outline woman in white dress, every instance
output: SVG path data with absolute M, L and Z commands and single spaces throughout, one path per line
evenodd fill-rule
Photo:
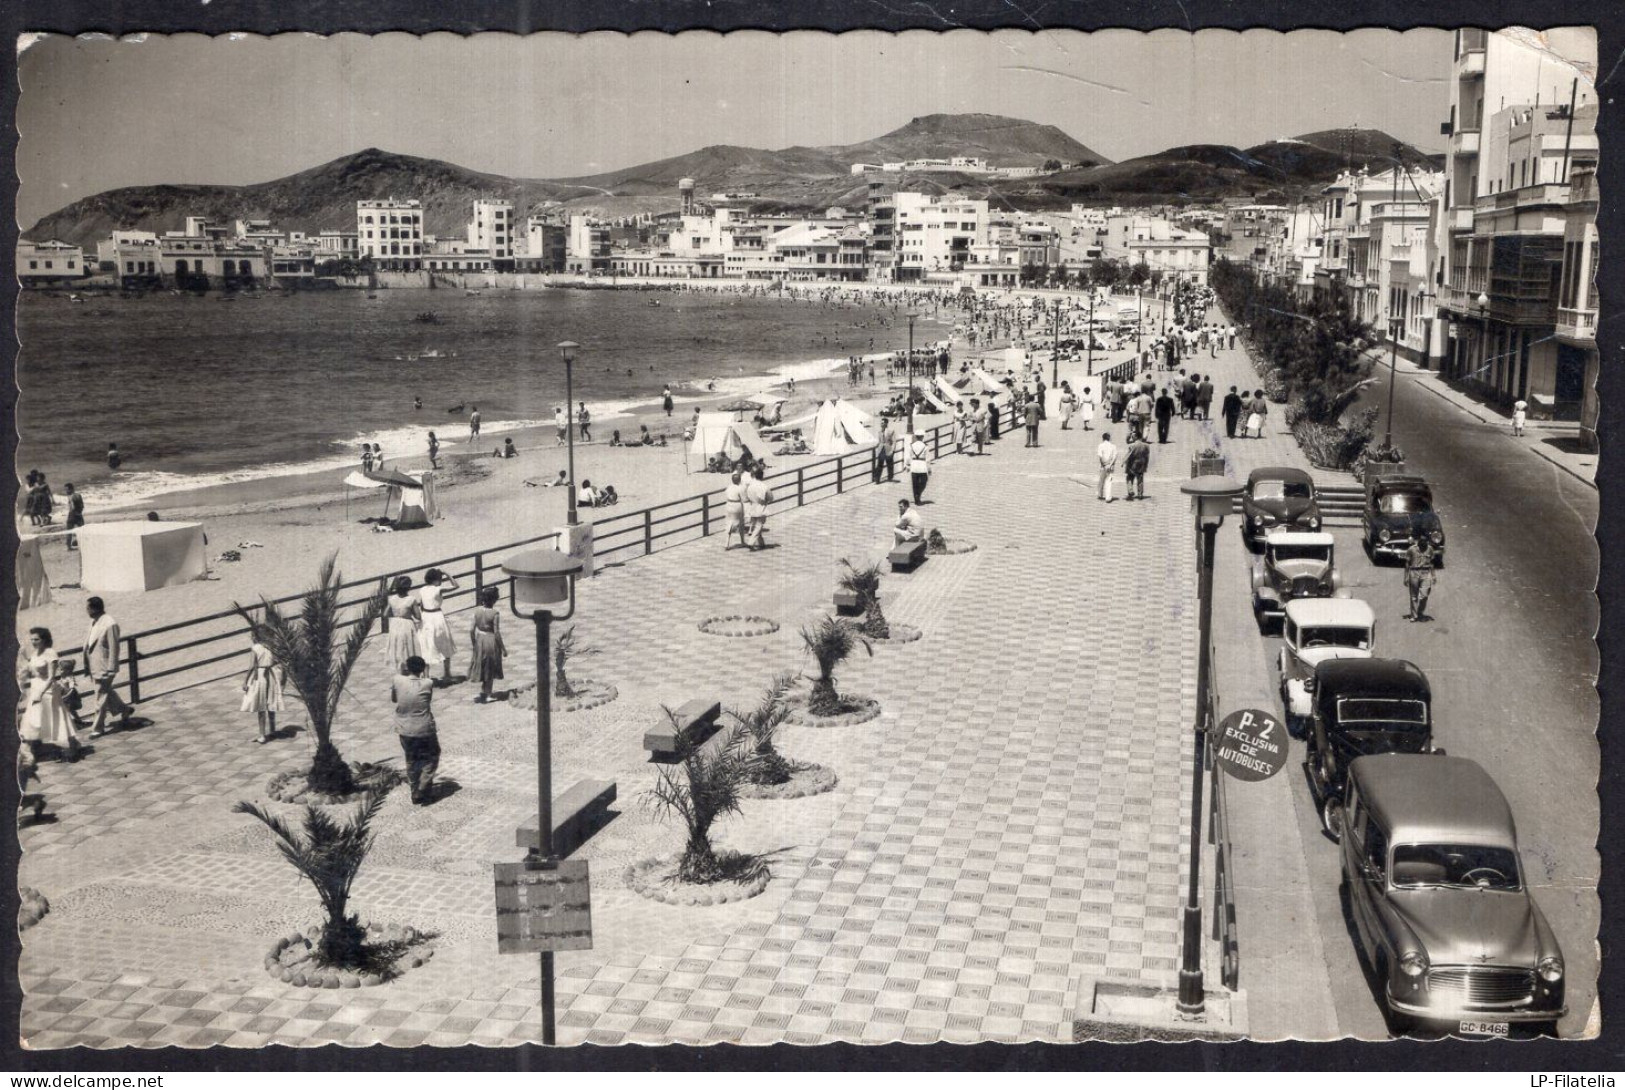
M 258 729 L 258 744 L 264 745 L 276 731 L 276 714 L 284 710 L 283 689 L 284 671 L 255 632 L 250 649 L 251 663 L 242 685 L 243 697 L 240 710 L 256 714 Z
M 77 761 L 80 757 L 81 745 L 73 718 L 63 699 L 63 687 L 69 673 L 53 648 L 53 638 L 48 628 L 30 628 L 29 644 L 21 680 L 26 681 L 27 701 L 19 734 L 37 757 L 39 746 L 53 746 L 65 752 L 67 761 Z
M 1078 415 L 1082 422 L 1082 430 L 1090 431 L 1090 424 L 1096 412 L 1096 401 L 1089 386 L 1084 386 L 1080 396 L 1078 406 Z
M 449 682 L 451 675 L 451 660 L 456 649 L 451 631 L 443 611 L 442 596 L 460 589 L 452 577 L 436 567 L 426 572 L 424 585 L 418 589 L 422 614 L 416 638 L 418 653 L 431 667 L 438 661 L 441 683 Z
M 420 599 L 412 594 L 411 578 L 403 575 L 395 578 L 386 608 L 386 658 L 393 674 L 401 674 L 408 659 L 418 654 L 417 641 L 417 629 L 421 623 L 422 609 Z
M 1527 404 L 1525 400 L 1520 399 L 1514 402 L 1513 411 L 1511 419 L 1512 435 L 1522 437 L 1525 433 L 1527 414 Z

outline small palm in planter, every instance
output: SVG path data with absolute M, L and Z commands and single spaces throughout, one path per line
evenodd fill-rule
M 333 553 L 321 563 L 317 584 L 304 594 L 297 617 L 284 616 L 276 604 L 262 597 L 258 620 L 236 602 L 232 606 L 271 653 L 305 707 L 315 741 L 315 753 L 307 776 L 309 789 L 328 796 L 348 794 L 356 788 L 355 776 L 331 740 L 333 721 L 351 673 L 374 626 L 387 607 L 386 589 L 382 580 L 340 643 L 339 637 L 344 625 L 340 605 L 342 580 Z
M 847 710 L 834 685 L 834 671 L 861 644 L 869 654 L 873 654 L 872 644 L 856 625 L 837 617 L 827 616 L 810 628 L 803 627 L 800 632 L 806 648 L 818 665 L 818 676 L 813 682 L 807 705 L 808 712 L 816 716 L 837 716 Z
M 283 819 L 250 802 L 239 801 L 232 810 L 256 818 L 271 830 L 280 853 L 316 891 L 327 916 L 312 957 L 317 967 L 369 971 L 387 970 L 396 953 L 388 944 L 367 945 L 366 932 L 358 916 L 349 911 L 351 891 L 355 878 L 375 840 L 370 827 L 388 793 L 380 791 L 369 793 L 348 820 L 341 823 L 317 806 L 305 806 L 302 837 Z
M 599 653 L 598 649 L 578 642 L 574 626 L 563 631 L 555 642 L 554 653 L 556 678 L 554 690 L 556 696 L 569 698 L 578 694 L 568 679 L 567 666 L 572 658 Z
M 870 564 L 860 568 L 843 558 L 842 563 L 846 570 L 839 578 L 839 587 L 855 595 L 863 617 L 861 628 L 865 635 L 877 639 L 887 639 L 890 635 L 890 628 L 879 603 L 879 587 L 882 573 L 879 564 Z
M 711 828 L 722 815 L 740 812 L 740 789 L 748 760 L 744 747 L 746 731 L 735 726 L 723 738 L 706 745 L 689 747 L 679 765 L 659 768 L 656 781 L 645 797 L 645 803 L 663 819 L 678 818 L 686 829 L 687 839 L 674 876 L 681 883 L 706 884 L 727 879 L 738 880 L 746 864 L 760 865 L 760 861 L 733 854 L 719 855 L 710 841 Z M 663 709 L 674 722 L 676 718 L 669 709 Z
M 779 785 L 788 782 L 796 767 L 776 749 L 776 735 L 791 713 L 787 697 L 795 682 L 792 674 L 777 675 L 755 708 L 742 715 L 730 711 L 752 749 L 743 772 L 750 783 L 761 785 Z

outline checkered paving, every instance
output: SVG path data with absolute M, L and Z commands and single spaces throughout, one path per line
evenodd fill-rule
M 680 847 L 680 832 L 658 823 L 640 798 L 653 779 L 640 738 L 661 707 L 712 693 L 734 707 L 750 702 L 778 669 L 810 669 L 796 630 L 827 611 L 840 558 L 882 558 L 901 485 L 867 488 L 773 518 L 766 552 L 723 551 L 715 538 L 607 569 L 581 588 L 578 631 L 599 653 L 578 659 L 573 676 L 614 682 L 620 699 L 594 710 L 554 715 L 556 790 L 587 776 L 619 783 L 618 816 L 577 854 L 593 865 L 595 949 L 558 955 L 560 1043 L 1069 1040 L 1071 988 L 1083 973 L 1170 985 L 1176 980 L 1195 669 L 1189 512 L 1176 487 L 1212 427 L 1176 421 L 1171 445 L 1154 447 L 1147 503 L 1096 502 L 1092 457 L 1100 432 L 1061 431 L 1052 417 L 1034 451 L 1006 437 L 988 458 L 947 458 L 932 476 L 925 521 L 980 547 L 883 580 L 887 615 L 923 629 L 922 641 L 858 654 L 837 674 L 841 689 L 880 700 L 880 718 L 844 730 L 787 729 L 784 752 L 837 770 L 837 790 L 809 800 L 752 802 L 714 831 L 719 845 L 765 855 L 775 876 L 762 896 L 739 904 L 686 908 L 648 901 L 624 886 L 624 866 Z M 44 765 L 42 780 L 59 820 L 22 830 L 22 880 L 50 897 L 53 912 L 24 936 L 22 1032 L 28 1047 L 310 1044 L 515 1044 L 538 1036 L 536 959 L 495 954 L 490 862 L 519 858 L 511 830 L 534 812 L 533 717 L 507 705 L 474 706 L 468 685 L 436 696 L 449 795 L 427 810 L 391 798 L 354 896 L 362 915 L 435 931 L 438 953 L 428 965 L 380 988 L 323 992 L 270 981 L 260 963 L 276 936 L 318 921 L 316 906 L 255 822 L 228 813 L 236 799 L 260 797 L 270 775 L 309 760 L 301 712 L 287 715 L 292 735 L 260 748 L 228 682 L 143 705 L 150 727 L 104 738 L 80 765 Z M 362 660 L 336 738 L 351 759 L 396 759 L 381 646 Z M 698 621 L 722 613 L 760 614 L 782 625 L 772 636 L 727 640 L 699 633 Z M 1289 436 L 1225 445 L 1237 471 L 1287 457 Z M 510 683 L 534 677 L 534 646 L 522 624 L 506 617 Z M 1222 389 L 1248 373 L 1239 351 L 1210 362 Z

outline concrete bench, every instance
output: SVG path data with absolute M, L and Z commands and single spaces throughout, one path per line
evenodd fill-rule
M 644 738 L 644 748 L 650 753 L 651 759 L 676 760 L 681 758 L 685 750 L 701 743 L 713 733 L 721 713 L 721 702 L 698 698 L 689 701 L 673 710 L 674 721 L 663 716 L 660 723 L 646 732 Z
M 617 785 L 612 781 L 582 780 L 553 801 L 553 850 L 557 856 L 568 856 L 608 821 L 608 808 L 617 798 Z M 533 850 L 541 849 L 537 817 L 533 816 L 515 830 L 516 846 Z
M 926 543 L 923 539 L 899 544 L 890 551 L 888 558 L 892 572 L 905 572 L 912 571 L 925 560 L 927 549 Z
M 853 590 L 837 589 L 834 593 L 834 602 L 838 616 L 855 616 L 861 613 L 858 596 Z

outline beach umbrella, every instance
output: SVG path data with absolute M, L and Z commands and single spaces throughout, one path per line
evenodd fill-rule
M 758 411 L 764 407 L 763 403 L 746 399 L 740 399 L 720 407 L 715 411 L 728 412 L 751 412 Z

